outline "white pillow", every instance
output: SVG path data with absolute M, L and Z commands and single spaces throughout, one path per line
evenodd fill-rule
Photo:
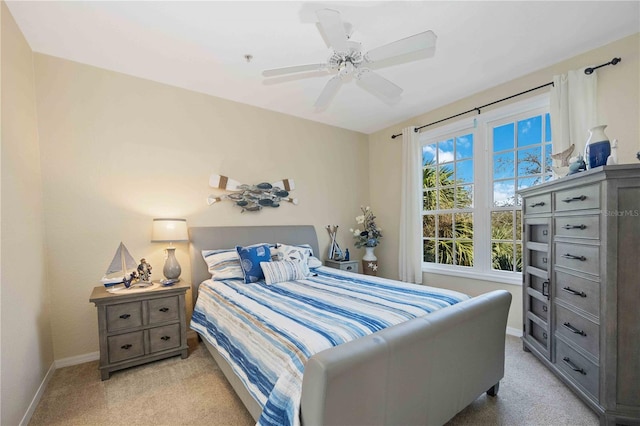
M 279 256 L 278 257 L 283 260 L 295 261 L 300 263 L 305 276 L 311 275 L 308 264 L 308 259 L 312 252 L 311 248 L 307 245 L 303 245 L 297 246 L 278 243 L 276 247 Z
M 236 249 L 220 249 L 218 250 L 202 250 L 202 256 L 208 266 L 208 270 L 211 275 L 213 280 L 238 279 L 244 279 L 244 275 L 241 266 L 239 257 Z
M 303 270 L 301 263 L 291 260 L 282 260 L 284 261 L 266 262 L 260 262 L 260 266 L 264 274 L 266 284 L 270 284 L 294 280 L 304 279 L 306 276 Z
M 313 256 L 309 256 L 307 264 L 310 269 L 314 269 L 319 267 L 322 266 L 322 261 L 319 259 Z

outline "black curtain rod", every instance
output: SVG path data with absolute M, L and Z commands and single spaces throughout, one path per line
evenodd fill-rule
M 460 113 L 448 117 L 416 128 L 414 130 L 417 134 L 421 129 L 467 114 L 476 111 L 479 115 L 482 109 L 487 107 L 528 93 L 555 84 L 552 82 L 547 83 L 533 88 L 498 100 Z M 610 65 L 615 65 L 621 61 L 622 59 L 617 57 L 608 62 L 595 67 L 586 68 L 584 72 L 588 75 L 592 74 L 595 69 Z M 392 140 L 402 135 L 402 133 L 391 135 Z

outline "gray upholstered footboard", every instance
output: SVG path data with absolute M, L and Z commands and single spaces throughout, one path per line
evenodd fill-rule
M 445 423 L 479 396 L 500 381 L 504 374 L 505 340 L 506 323 L 511 297 L 507 291 L 494 291 L 368 336 L 319 353 L 310 358 L 304 372 L 301 407 L 302 421 L 305 426 L 358 424 L 375 425 L 437 425 Z

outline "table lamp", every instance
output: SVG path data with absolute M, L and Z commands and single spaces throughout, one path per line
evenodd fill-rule
M 175 242 L 185 242 L 189 241 L 186 219 L 157 218 L 159 219 L 153 219 L 152 239 L 151 242 L 169 242 L 169 246 L 166 248 L 167 252 L 167 256 L 163 271 L 164 275 L 169 282 L 177 282 L 181 273 L 181 268 L 175 256 L 175 248 L 172 244 Z

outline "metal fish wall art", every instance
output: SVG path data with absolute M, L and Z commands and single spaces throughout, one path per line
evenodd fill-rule
M 259 211 L 264 207 L 278 208 L 282 202 L 287 202 L 297 205 L 299 199 L 290 197 L 290 192 L 296 188 L 293 179 L 284 179 L 280 181 L 272 183 L 265 182 L 254 185 L 244 184 L 225 176 L 212 174 L 209 180 L 209 184 L 211 187 L 228 191 L 230 193 L 219 195 L 210 195 L 207 199 L 208 206 L 224 200 L 228 200 L 233 202 L 242 209 L 241 213 L 247 211 L 252 212 Z

